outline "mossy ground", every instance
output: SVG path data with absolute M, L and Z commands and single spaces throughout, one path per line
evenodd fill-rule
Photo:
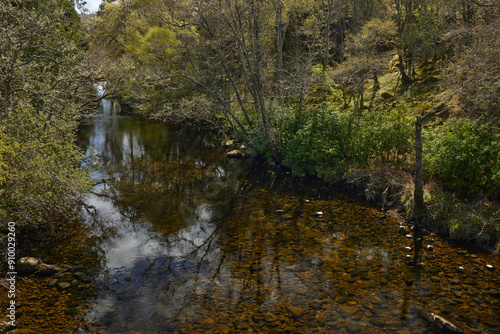
M 500 252 L 500 205 L 498 198 L 493 198 L 482 193 L 478 193 L 473 196 L 461 194 L 449 189 L 445 189 L 440 181 L 426 177 L 424 188 L 424 199 L 435 230 L 454 240 L 471 243 Z M 449 117 L 462 117 L 458 98 L 452 91 L 448 90 L 440 75 L 443 63 L 439 61 L 429 61 L 417 67 L 410 85 L 401 85 L 399 72 L 392 71 L 379 77 L 380 88 L 372 104 L 374 111 L 388 105 L 395 105 L 405 102 L 407 113 L 411 116 L 423 115 L 442 103 L 446 104 L 445 108 L 427 121 L 425 127 L 433 127 L 441 125 Z M 401 211 L 409 217 L 413 206 L 413 192 L 414 188 L 413 177 L 413 162 L 410 158 L 403 168 L 395 169 L 387 166 L 374 170 L 354 170 L 347 176 L 346 183 L 362 191 L 367 200 L 376 202 L 385 207 L 389 204 L 399 205 Z M 365 90 L 365 96 L 369 97 L 372 92 L 370 83 Z M 366 100 L 365 107 L 370 103 Z

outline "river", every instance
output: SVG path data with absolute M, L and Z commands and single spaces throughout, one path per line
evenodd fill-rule
M 417 266 L 413 264 L 414 240 L 411 230 L 400 234 L 401 220 L 395 212 L 381 210 L 318 181 L 298 178 L 260 161 L 227 159 L 219 139 L 212 133 L 194 128 L 140 119 L 122 112 L 117 103 L 105 100 L 90 125 L 81 126 L 80 143 L 89 155 L 94 151 L 101 159 L 101 165 L 94 173 L 95 180 L 102 180 L 85 198 L 87 209 L 82 210 L 80 226 L 84 234 L 68 237 L 67 242 L 43 252 L 45 258 L 55 262 L 73 262 L 91 277 L 90 288 L 60 291 L 47 285 L 50 279 L 32 279 L 40 296 L 63 295 L 51 303 L 40 300 L 38 317 L 26 311 L 23 320 L 54 332 L 63 332 L 70 327 L 59 326 L 45 314 L 61 303 L 65 305 L 64 314 L 80 333 L 398 333 L 421 333 L 438 331 L 428 319 L 431 313 L 441 316 L 468 333 L 500 333 L 500 262 L 497 255 L 455 245 L 433 234 L 424 236 Z

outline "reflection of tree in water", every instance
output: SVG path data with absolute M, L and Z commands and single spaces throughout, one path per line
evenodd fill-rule
M 173 127 L 147 122 L 133 122 L 125 118 L 116 128 L 110 145 L 95 140 L 111 150 L 108 168 L 102 172 L 107 179 L 107 185 L 101 189 L 104 196 L 96 207 L 100 219 L 108 224 L 110 233 L 104 237 L 103 247 L 112 280 L 96 303 L 98 323 L 109 323 L 108 333 L 119 333 L 131 330 L 143 332 L 170 331 L 193 332 L 207 330 L 224 332 L 252 328 L 256 331 L 342 331 L 348 321 L 355 321 L 374 333 L 394 330 L 403 327 L 419 333 L 425 330 L 426 324 L 415 320 L 414 305 L 422 298 L 420 288 L 408 286 L 419 278 L 418 271 L 411 270 L 411 277 L 405 277 L 405 255 L 401 240 L 392 236 L 397 221 L 384 214 L 350 199 L 330 194 L 331 189 L 322 189 L 309 180 L 300 180 L 269 168 L 265 164 L 221 159 L 221 152 L 204 148 L 211 139 L 209 134 L 193 130 L 177 133 Z M 324 211 L 324 215 L 314 215 L 318 211 Z M 426 289 L 433 284 L 426 281 Z

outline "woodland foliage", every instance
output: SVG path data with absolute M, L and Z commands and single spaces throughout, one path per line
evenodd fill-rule
M 80 161 L 84 158 L 76 146 L 75 133 L 80 117 L 95 106 L 91 102 L 95 95 L 89 70 L 85 65 L 85 56 L 80 46 L 80 20 L 71 2 L 66 0 L 29 1 L 11 0 L 0 2 L 0 203 L 0 219 L 21 222 L 45 222 L 57 216 L 71 214 L 80 195 L 91 184 L 88 176 L 79 167 Z
M 452 101 L 453 117 L 481 117 L 478 121 L 489 129 L 497 127 L 499 86 L 498 28 L 499 6 L 496 1 L 390 0 L 266 0 L 184 1 L 121 0 L 105 2 L 96 16 L 87 19 L 90 46 L 104 49 L 112 60 L 122 65 L 120 71 L 109 71 L 116 93 L 134 104 L 137 109 L 160 118 L 177 116 L 208 119 L 219 125 L 221 118 L 240 137 L 300 172 L 322 175 L 331 170 L 338 172 L 352 168 L 371 168 L 376 161 L 391 167 L 411 169 L 413 159 L 411 147 L 411 129 L 415 112 L 412 108 L 418 94 L 428 97 L 423 112 L 444 101 Z M 458 183 L 438 172 L 455 168 L 450 159 L 443 159 L 435 145 L 429 143 L 428 174 L 446 183 L 451 188 L 460 191 Z M 470 189 L 483 190 L 495 194 L 499 187 L 488 176 L 486 183 L 462 174 L 463 182 L 475 183 Z M 450 133 L 447 125 L 432 128 L 432 140 L 438 140 L 440 133 Z M 432 162 L 451 165 L 437 167 Z M 406 106 L 396 106 L 402 102 L 409 102 Z M 459 122 L 446 122 L 458 126 Z
M 417 201 L 423 209 L 424 200 L 434 216 L 445 222 L 452 212 L 464 207 L 454 196 L 471 203 L 487 203 L 499 200 L 499 103 L 499 32 L 500 4 L 495 0 L 240 0 L 207 1 L 137 0 L 106 0 L 97 14 L 84 20 L 90 48 L 104 56 L 110 92 L 133 104 L 138 111 L 160 119 L 202 119 L 218 126 L 225 124 L 227 130 L 267 156 L 288 166 L 296 173 L 316 175 L 330 181 L 343 181 L 363 189 L 369 198 L 381 197 L 384 201 L 400 201 L 409 211 Z M 477 230 L 477 221 L 486 221 L 479 230 L 500 230 L 497 205 L 484 205 L 488 214 L 476 213 L 476 207 L 470 207 L 471 218 L 462 220 L 463 230 Z M 425 115 L 426 122 L 416 127 L 417 116 Z M 414 185 L 419 184 L 418 201 L 412 196 Z M 457 230 L 456 223 L 450 224 L 450 230 Z

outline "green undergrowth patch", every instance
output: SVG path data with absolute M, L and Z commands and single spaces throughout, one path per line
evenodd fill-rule
M 415 111 L 403 103 L 355 113 L 342 107 L 316 108 L 301 107 L 289 113 L 284 122 L 282 137 L 282 163 L 292 169 L 295 174 L 317 176 L 329 182 L 342 184 L 355 190 L 369 201 L 379 203 L 383 208 L 398 207 L 410 218 L 413 205 L 414 151 L 414 129 Z M 424 199 L 436 230 L 455 240 L 463 241 L 491 248 L 500 240 L 500 211 L 497 198 L 500 190 L 500 145 L 498 128 L 492 124 L 479 120 L 451 118 L 431 123 L 423 132 L 425 190 Z

